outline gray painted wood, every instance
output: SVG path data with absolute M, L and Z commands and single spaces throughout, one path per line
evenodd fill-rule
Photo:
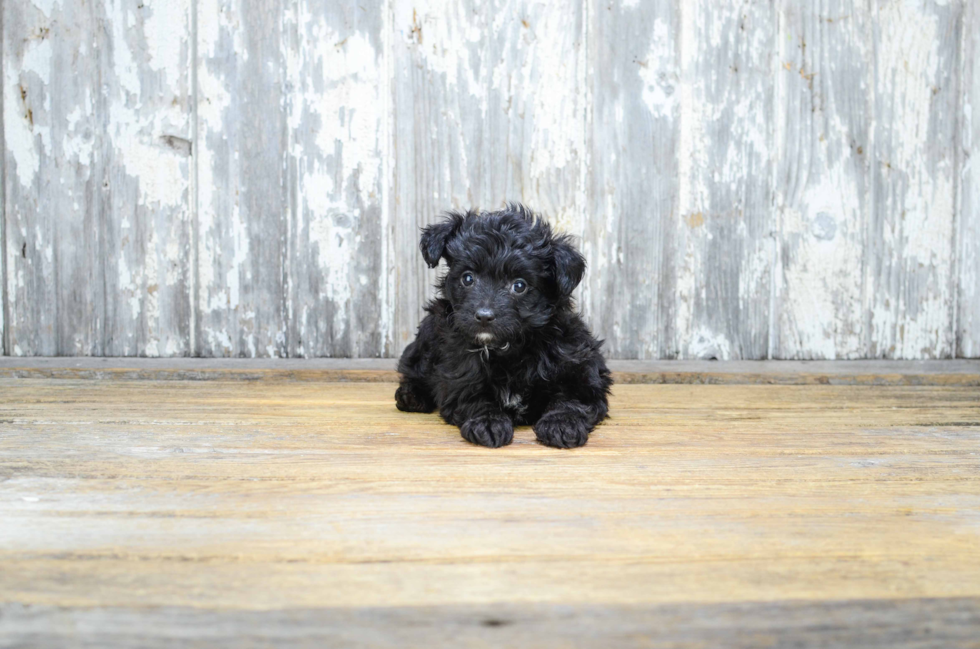
M 11 352 L 18 355 L 70 353 L 104 354 L 105 299 L 101 264 L 94 266 L 87 258 L 90 251 L 101 257 L 104 165 L 102 125 L 106 117 L 96 74 L 74 74 L 70 67 L 76 51 L 98 71 L 102 63 L 92 46 L 108 35 L 97 31 L 97 6 L 64 8 L 59 18 L 74 25 L 73 35 L 61 33 L 52 18 L 30 3 L 3 3 L 4 40 L 5 219 L 7 232 L 9 335 Z M 84 282 L 90 289 L 71 296 L 71 276 Z M 74 124 L 64 118 L 71 113 L 76 117 Z
M 6 325 L 11 354 L 26 355 L 180 355 L 188 352 L 189 318 L 189 257 L 185 253 L 190 236 L 191 19 L 190 0 L 134 4 L 25 2 L 3 2 L 4 123 L 7 319 Z
M 776 80 L 776 172 L 774 186 L 775 225 L 779 249 L 775 292 L 773 358 L 860 358 L 866 355 L 865 315 L 869 289 L 865 281 L 865 248 L 871 243 L 868 231 L 872 216 L 871 194 L 873 150 L 871 141 L 874 112 L 874 78 L 873 18 L 870 5 L 862 0 L 824 0 L 816 3 L 778 2 L 780 33 L 778 58 L 774 67 Z
M 190 295 L 189 291 L 191 226 L 192 122 L 192 0 L 158 0 L 151 2 L 106 4 L 107 23 L 112 26 L 112 39 L 100 55 L 113 58 L 102 65 L 118 73 L 118 96 L 111 89 L 106 123 L 107 135 L 102 156 L 107 165 L 101 216 L 105 306 L 105 355 L 187 356 L 190 327 Z M 85 290 L 68 277 L 72 296 Z M 108 79 L 104 72 L 99 79 L 104 89 Z M 92 260 L 91 251 L 82 251 L 86 259 Z M 106 31 L 106 23 L 97 27 Z
M 675 318 L 669 296 L 675 291 L 675 258 L 671 223 L 677 213 L 678 159 L 678 95 L 681 70 L 678 58 L 679 4 L 666 0 L 639 3 L 596 1 L 589 5 L 593 24 L 589 43 L 593 61 L 590 79 L 593 105 L 590 133 L 590 202 L 584 230 L 583 249 L 590 263 L 585 310 L 597 333 L 606 340 L 606 351 L 614 357 L 639 358 L 674 357 Z
M 953 271 L 955 184 L 954 156 L 957 119 L 957 75 L 962 3 L 926 0 L 899 2 L 879 0 L 874 3 L 875 82 L 874 86 L 875 126 L 872 178 L 874 207 L 865 254 L 868 262 L 869 303 L 866 312 L 866 354 L 874 358 L 942 358 L 954 354 L 953 294 L 955 290 Z
M 5 216 L 6 194 L 5 172 L 6 166 L 6 154 L 4 120 L 4 96 L 3 85 L 0 85 L 0 153 L 0 197 L 0 356 L 9 355 L 8 333 L 6 323 L 9 318 L 8 311 L 10 302 L 7 295 L 7 241 L 6 230 L 7 224 Z M 3 72 L 5 68 L 5 58 L 3 45 L 4 37 L 4 11 L 0 7 L 0 84 L 4 84 Z
M 288 147 L 283 31 L 286 6 L 281 0 L 198 0 L 198 184 L 197 313 L 196 354 L 207 356 L 284 356 L 287 352 L 287 289 L 285 280 L 289 218 L 286 179 Z
M 199 241 L 200 280 L 198 354 L 220 356 L 370 356 L 384 353 L 384 327 L 380 327 L 387 283 L 382 228 L 384 93 L 381 7 L 355 3 L 277 2 L 201 2 L 199 18 L 201 50 L 199 112 L 201 143 Z
M 521 0 L 497 0 L 488 7 L 489 35 L 485 57 L 487 62 L 486 169 L 487 204 L 494 208 L 501 200 L 522 201 L 543 214 L 558 228 L 581 237 L 586 206 L 586 119 L 589 108 L 587 32 L 587 6 L 578 0 L 558 0 L 547 3 L 528 3 Z
M 769 351 L 771 284 L 774 249 L 771 203 L 772 167 L 773 77 L 776 18 L 772 3 L 767 0 L 727 3 L 704 0 L 680 3 L 682 76 L 679 86 L 678 206 L 668 221 L 674 235 L 667 242 L 673 259 L 674 291 L 664 299 L 673 306 L 663 311 L 673 314 L 673 345 L 660 353 L 688 358 L 765 358 Z
M 431 295 L 436 273 L 427 269 L 416 248 L 421 227 L 436 220 L 442 210 L 482 206 L 490 207 L 488 192 L 483 189 L 485 144 L 484 121 L 487 100 L 486 61 L 479 35 L 486 34 L 486 13 L 474 2 L 418 3 L 396 0 L 392 3 L 392 132 L 395 145 L 392 151 L 393 181 L 391 207 L 393 313 L 391 346 L 396 355 L 412 340 L 426 301 Z
M 4 354 L 395 357 L 411 339 L 438 272 L 426 269 L 416 249 L 419 230 L 446 209 L 491 208 L 520 199 L 581 239 L 590 267 L 577 297 L 585 315 L 615 358 L 937 358 L 980 355 L 980 174 L 976 164 L 978 8 L 965 0 L 855 0 L 711 2 L 600 0 L 457 2 L 262 0 L 200 0 L 74 3 L 13 0 L 3 3 L 3 194 L 0 332 Z
M 980 3 L 966 1 L 962 26 L 960 88 L 959 133 L 957 166 L 959 198 L 957 213 L 958 218 L 956 262 L 958 271 L 956 303 L 957 323 L 957 356 L 972 358 L 980 357 L 980 60 Z
M 322 356 L 377 356 L 385 353 L 387 282 L 382 196 L 386 186 L 384 158 L 386 58 L 382 43 L 384 10 L 380 3 L 344 2 L 328 3 L 300 0 L 286 9 L 285 72 L 288 125 L 288 150 L 286 173 L 287 201 L 283 211 L 288 214 L 286 266 L 287 296 L 286 301 L 287 355 L 297 357 Z

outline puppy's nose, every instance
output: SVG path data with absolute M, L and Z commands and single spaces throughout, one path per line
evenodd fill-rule
M 487 308 L 482 308 L 477 310 L 475 314 L 476 318 L 480 323 L 485 324 L 492 322 L 495 318 L 495 314 L 491 309 Z

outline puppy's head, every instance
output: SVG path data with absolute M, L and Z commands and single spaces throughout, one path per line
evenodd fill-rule
M 448 262 L 448 270 L 437 286 L 452 306 L 454 327 L 477 345 L 501 347 L 520 339 L 529 331 L 546 326 L 557 310 L 569 308 L 571 293 L 580 282 L 585 270 L 585 260 L 571 244 L 567 235 L 553 233 L 550 226 L 521 205 L 511 205 L 507 209 L 486 213 L 450 213 L 440 222 L 425 228 L 420 241 L 422 255 L 429 266 L 435 268 L 442 258 Z

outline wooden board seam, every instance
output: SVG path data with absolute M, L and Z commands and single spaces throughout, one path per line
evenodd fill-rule
M 325 359 L 320 362 L 268 362 L 257 364 L 243 358 L 209 363 L 207 359 L 117 359 L 65 359 L 63 364 L 50 359 L 28 359 L 0 358 L 0 378 L 121 380 L 208 381 L 220 380 L 241 381 L 330 382 L 398 382 L 394 362 L 378 359 L 365 362 Z M 702 363 L 651 363 L 620 361 L 612 363 L 614 381 L 621 384 L 782 385 L 941 386 L 980 387 L 980 363 L 954 361 L 927 365 L 912 363 L 828 363 L 813 367 L 793 362 L 766 362 L 755 368 L 750 364 Z

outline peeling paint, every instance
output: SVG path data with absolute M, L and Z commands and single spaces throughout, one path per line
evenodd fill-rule
M 668 117 L 673 115 L 677 98 L 675 92 L 678 81 L 674 68 L 675 52 L 667 23 L 662 20 L 655 20 L 650 46 L 644 58 L 636 61 L 640 77 L 644 83 L 642 97 L 651 114 L 658 117 Z
M 3 121 L 6 151 L 7 319 L 11 353 L 260 356 L 395 356 L 410 339 L 435 279 L 416 254 L 418 229 L 447 208 L 495 208 L 507 200 L 522 200 L 580 239 L 590 266 L 577 298 L 612 357 L 761 358 L 939 357 L 980 351 L 979 169 L 974 106 L 980 102 L 976 3 L 915 0 L 873 3 L 829 0 L 816 7 L 751 0 L 728 7 L 704 0 L 626 0 L 608 5 L 562 0 L 553 3 L 390 0 L 380 5 L 271 0 L 201 0 L 196 4 L 198 68 L 191 70 L 191 0 L 96 0 L 92 5 L 50 0 L 13 0 L 4 5 Z
M 43 95 L 45 107 L 49 105 L 50 99 L 46 92 L 50 79 L 52 51 L 51 40 L 40 40 L 28 40 L 19 66 L 11 65 L 4 66 L 4 111 L 5 145 L 12 156 L 18 179 L 25 190 L 30 190 L 40 169 L 39 147 L 44 153 L 51 153 L 50 125 L 36 122 L 34 118 L 35 102 Z
M 10 209 L 5 216 L 10 233 L 19 230 L 22 254 L 9 256 L 10 334 L 12 347 L 26 354 L 137 355 L 153 354 L 163 339 L 175 341 L 179 352 L 189 330 L 182 311 L 186 306 L 187 265 L 171 237 L 185 238 L 190 211 L 187 194 L 190 165 L 159 144 L 162 133 L 185 136 L 190 117 L 186 109 L 189 31 L 190 0 L 167 3 L 167 41 L 157 49 L 164 71 L 150 62 L 148 38 L 132 4 L 105 0 L 82 6 L 60 2 L 12 2 L 4 5 L 4 124 L 10 174 L 5 192 Z M 168 245 L 166 283 L 160 282 L 165 250 Z
M 980 357 L 980 121 L 974 108 L 980 105 L 980 38 L 965 37 L 960 47 L 961 85 L 959 101 L 961 108 L 960 141 L 955 144 L 959 147 L 957 222 L 957 293 L 954 305 L 957 342 L 957 355 L 967 357 Z M 962 31 L 964 35 L 980 33 L 980 5 L 974 2 L 965 4 Z
M 751 2 L 724 10 L 711 2 L 694 2 L 681 5 L 678 164 L 678 212 L 688 218 L 675 220 L 670 252 L 675 261 L 674 292 L 663 303 L 674 315 L 675 334 L 670 346 L 683 358 L 760 358 L 767 354 L 772 251 L 768 243 L 770 202 L 771 122 L 766 105 L 773 92 L 768 60 L 776 29 L 768 3 Z
M 863 146 L 870 146 L 871 103 L 865 91 L 872 53 L 867 10 L 846 5 L 800 11 L 788 5 L 781 8 L 781 29 L 801 38 L 779 42 L 776 104 L 788 106 L 783 118 L 777 120 L 775 143 L 781 153 L 776 170 L 774 203 L 779 212 L 779 281 L 774 301 L 772 354 L 777 358 L 855 358 L 865 354 L 865 280 L 863 276 L 863 254 L 870 211 L 870 182 L 867 156 L 863 156 Z M 815 12 L 819 10 L 849 16 L 848 21 L 821 21 Z M 810 74 L 795 73 L 803 69 L 814 71 Z
M 952 61 L 958 48 L 952 37 L 961 6 L 946 6 L 924 2 L 890 3 L 878 9 L 875 26 L 877 53 L 875 93 L 878 116 L 875 134 L 878 164 L 875 169 L 876 225 L 883 236 L 875 252 L 881 262 L 871 277 L 879 297 L 872 303 L 869 335 L 875 348 L 872 355 L 897 358 L 946 357 L 954 353 L 953 300 L 953 232 L 955 195 L 952 160 L 948 153 L 954 146 L 956 100 Z

